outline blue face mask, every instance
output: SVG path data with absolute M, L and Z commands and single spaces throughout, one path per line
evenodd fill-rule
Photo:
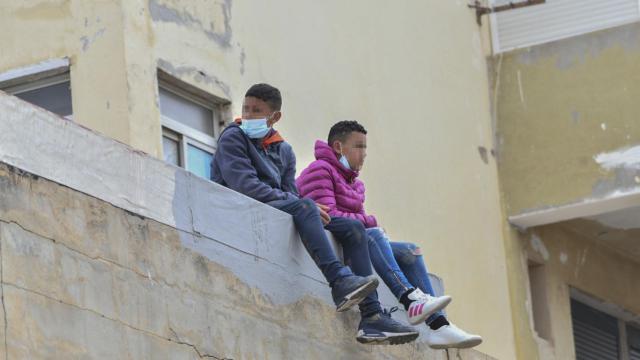
M 270 128 L 267 124 L 267 118 L 263 118 L 261 119 L 243 119 L 241 123 L 240 128 L 248 137 L 255 139 L 263 138 L 269 132 Z
M 346 168 L 350 170 L 352 170 L 348 161 L 346 157 L 347 156 L 341 155 L 340 159 L 339 160 L 342 165 Z

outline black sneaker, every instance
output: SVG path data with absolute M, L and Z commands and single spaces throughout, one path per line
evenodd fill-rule
M 332 288 L 332 296 L 338 312 L 346 311 L 351 307 L 359 303 L 367 297 L 370 293 L 376 289 L 378 285 L 378 281 L 377 277 L 372 275 L 365 277 L 350 275 L 336 280 Z
M 366 318 L 362 318 L 358 328 L 357 341 L 364 344 L 393 345 L 408 343 L 415 340 L 419 336 L 419 332 L 411 326 L 405 325 L 391 318 L 391 313 L 397 310 L 397 307 L 393 307 L 388 313 L 386 309 L 381 312 Z

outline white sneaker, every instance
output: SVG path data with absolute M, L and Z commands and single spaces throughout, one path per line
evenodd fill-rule
M 422 292 L 420 289 L 416 288 L 408 297 L 412 301 L 407 312 L 408 320 L 410 324 L 415 325 L 425 321 L 429 316 L 447 306 L 451 302 L 452 298 L 447 295 L 436 297 L 431 296 Z
M 448 325 L 445 325 L 436 330 L 432 330 L 428 326 L 426 340 L 430 347 L 435 349 L 458 348 L 470 348 L 478 345 L 482 343 L 482 337 L 478 335 L 469 334 L 452 324 Z

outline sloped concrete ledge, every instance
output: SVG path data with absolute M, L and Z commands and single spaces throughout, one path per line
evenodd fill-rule
M 3 309 L 0 330 L 0 356 L 7 358 L 151 358 L 155 359 L 293 357 L 305 352 L 308 358 L 434 358 L 489 359 L 484 355 L 472 350 L 457 352 L 432 351 L 420 342 L 400 347 L 375 347 L 358 345 L 354 340 L 357 312 L 336 315 L 324 279 L 302 247 L 289 215 L 193 175 L 10 96 L 0 93 L 0 279 Z M 385 288 L 384 304 L 397 305 Z
M 634 208 L 640 206 L 640 188 L 634 188 L 632 189 L 616 191 L 601 197 L 585 199 L 574 203 L 533 210 L 510 216 L 508 219 L 511 224 L 523 230 L 532 227 L 546 225 L 579 218 L 597 216 L 621 210 Z

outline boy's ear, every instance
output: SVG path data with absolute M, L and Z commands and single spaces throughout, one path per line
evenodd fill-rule
M 271 127 L 279 121 L 281 117 L 282 113 L 281 111 L 277 111 L 275 112 L 274 112 L 270 119 L 269 119 L 267 124 L 270 128 Z
M 334 140 L 332 144 L 330 144 L 335 153 L 341 153 L 342 149 L 342 146 L 339 140 Z

